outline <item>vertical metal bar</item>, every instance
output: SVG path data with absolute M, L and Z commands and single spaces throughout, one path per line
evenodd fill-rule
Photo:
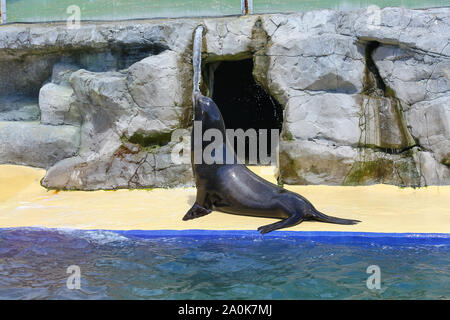
M 253 14 L 253 0 L 248 0 L 248 14 Z
M 241 0 L 241 14 L 244 15 L 252 14 L 253 12 L 253 0 Z
M 248 4 L 247 0 L 241 0 L 241 13 L 242 15 L 246 15 L 247 13 L 248 8 Z
M 7 22 L 6 9 L 6 0 L 1 0 L 1 22 L 2 24 Z

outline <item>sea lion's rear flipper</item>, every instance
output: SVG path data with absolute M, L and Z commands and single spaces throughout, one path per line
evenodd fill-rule
M 318 221 L 328 223 L 340 224 L 345 225 L 353 225 L 362 222 L 358 220 L 348 219 L 339 218 L 331 216 L 326 215 L 316 210 L 312 216 L 312 219 Z
M 192 207 L 185 215 L 183 218 L 184 221 L 193 219 L 201 217 L 206 215 L 212 212 L 212 210 L 207 209 L 201 206 L 196 202 Z
M 303 219 L 296 216 L 292 216 L 290 217 L 285 219 L 271 224 L 259 227 L 258 230 L 261 234 L 265 234 L 273 231 L 278 229 L 295 226 L 303 221 Z

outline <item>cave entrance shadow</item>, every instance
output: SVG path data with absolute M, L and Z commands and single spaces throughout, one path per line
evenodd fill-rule
M 212 98 L 218 106 L 222 114 L 227 129 L 242 129 L 245 131 L 252 128 L 255 129 L 258 135 L 258 154 L 259 156 L 259 129 L 267 129 L 267 145 L 268 157 L 271 153 L 271 138 L 270 129 L 278 129 L 281 135 L 283 116 L 283 110 L 280 104 L 260 85 L 255 80 L 253 76 L 253 59 L 245 59 L 236 61 L 224 61 L 211 63 L 206 65 L 204 70 L 207 70 L 209 92 L 212 93 Z M 246 138 L 246 162 L 248 162 L 249 141 Z M 235 153 L 237 145 L 235 141 Z M 258 156 L 258 165 L 260 160 Z

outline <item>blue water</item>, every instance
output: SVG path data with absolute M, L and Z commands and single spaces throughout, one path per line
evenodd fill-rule
M 450 299 L 450 244 L 446 243 L 387 244 L 382 241 L 334 241 L 332 237 L 324 241 L 312 238 L 250 235 L 244 236 L 165 236 L 145 238 L 133 236 L 129 234 L 103 231 L 71 231 L 39 229 L 2 229 L 0 233 L 0 299 L 394 299 Z M 366 285 L 367 276 L 366 270 L 369 265 L 379 265 L 381 272 L 381 289 L 369 290 Z M 67 278 L 71 275 L 66 272 L 69 265 L 79 265 L 81 273 L 81 290 L 71 290 L 66 287 Z

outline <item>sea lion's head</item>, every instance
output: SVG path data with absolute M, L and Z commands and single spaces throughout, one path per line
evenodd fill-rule
M 197 92 L 194 95 L 194 121 L 202 121 L 202 126 L 203 130 L 214 128 L 218 129 L 224 133 L 225 133 L 225 126 L 223 118 L 218 107 L 211 98 L 204 96 L 201 93 Z

